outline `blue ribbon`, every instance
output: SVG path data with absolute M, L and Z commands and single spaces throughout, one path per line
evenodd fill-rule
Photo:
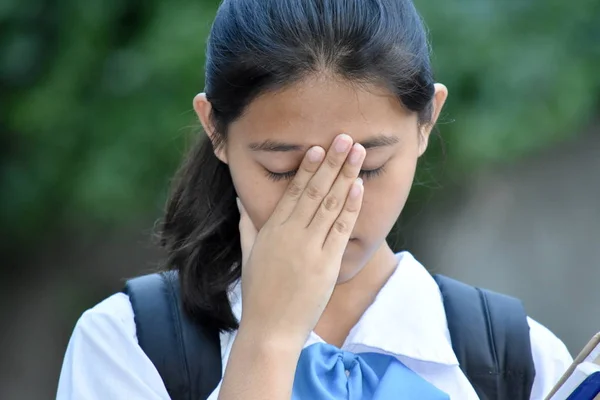
M 294 382 L 292 400 L 336 400 L 340 399 L 357 400 L 387 400 L 391 399 L 398 400 L 418 399 L 423 400 L 449 400 L 449 396 L 408 368 L 395 357 L 389 355 L 374 353 L 364 353 L 356 354 L 341 350 L 334 346 L 323 343 L 316 343 L 303 350 L 299 359 Z

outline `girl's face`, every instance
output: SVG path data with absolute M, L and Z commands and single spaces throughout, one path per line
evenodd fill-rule
M 217 151 L 217 156 L 229 166 L 236 190 L 256 228 L 260 229 L 270 216 L 308 148 L 317 145 L 327 150 L 338 134 L 345 133 L 364 146 L 367 154 L 362 169 L 365 190 L 362 209 L 345 253 L 338 283 L 348 281 L 359 272 L 380 248 L 387 245 L 385 239 L 403 209 L 412 184 L 418 159 L 426 148 L 431 127 L 418 125 L 416 113 L 408 112 L 392 94 L 377 87 L 363 88 L 333 79 L 322 78 L 303 81 L 279 91 L 264 94 L 253 101 L 242 116 L 230 125 L 225 145 Z M 193 103 L 207 133 L 213 132 L 209 123 L 210 106 L 204 95 L 198 95 Z M 434 121 L 448 93 L 442 85 L 437 85 L 434 103 Z

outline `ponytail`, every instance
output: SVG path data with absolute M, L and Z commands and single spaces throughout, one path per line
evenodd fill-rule
M 223 330 L 236 330 L 239 324 L 232 312 L 227 293 L 229 288 L 241 275 L 241 250 L 239 232 L 239 213 L 235 200 L 236 194 L 228 167 L 215 156 L 212 142 L 205 136 L 196 143 L 178 172 L 171 195 L 167 203 L 166 212 L 161 228 L 160 237 L 161 246 L 168 252 L 167 268 L 178 271 L 180 279 L 182 300 L 184 308 L 189 315 L 207 325 Z

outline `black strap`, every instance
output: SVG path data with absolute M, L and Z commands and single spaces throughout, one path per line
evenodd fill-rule
M 172 400 L 193 400 L 206 399 L 217 386 L 221 378 L 221 358 L 219 332 L 209 330 L 193 322 L 182 309 L 179 293 L 179 283 L 176 272 L 165 272 L 139 277 L 127 281 L 124 291 L 128 295 L 134 311 L 138 343 L 154 364 L 162 378 Z
M 460 363 L 461 368 L 482 400 L 529 399 L 535 375 L 535 368 L 532 355 L 527 316 L 521 302 L 517 299 L 490 291 L 473 287 L 441 275 L 434 276 L 442 293 L 453 349 Z
M 435 275 L 442 294 L 453 348 L 462 369 L 482 400 L 529 400 L 535 372 L 531 350 L 527 317 L 520 301 L 514 298 L 470 286 L 441 275 Z M 172 400 L 206 399 L 218 384 L 221 378 L 221 360 L 219 334 L 191 321 L 181 307 L 177 275 L 174 271 L 140 277 L 127 281 L 125 292 L 129 295 L 135 315 L 138 342 L 157 368 Z

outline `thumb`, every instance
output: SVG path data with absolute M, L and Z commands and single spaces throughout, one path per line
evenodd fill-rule
M 242 255 L 242 266 L 246 264 L 249 257 L 257 235 L 257 231 L 255 227 L 239 198 L 236 198 L 237 205 L 240 213 L 240 219 L 239 226 L 240 236 Z

